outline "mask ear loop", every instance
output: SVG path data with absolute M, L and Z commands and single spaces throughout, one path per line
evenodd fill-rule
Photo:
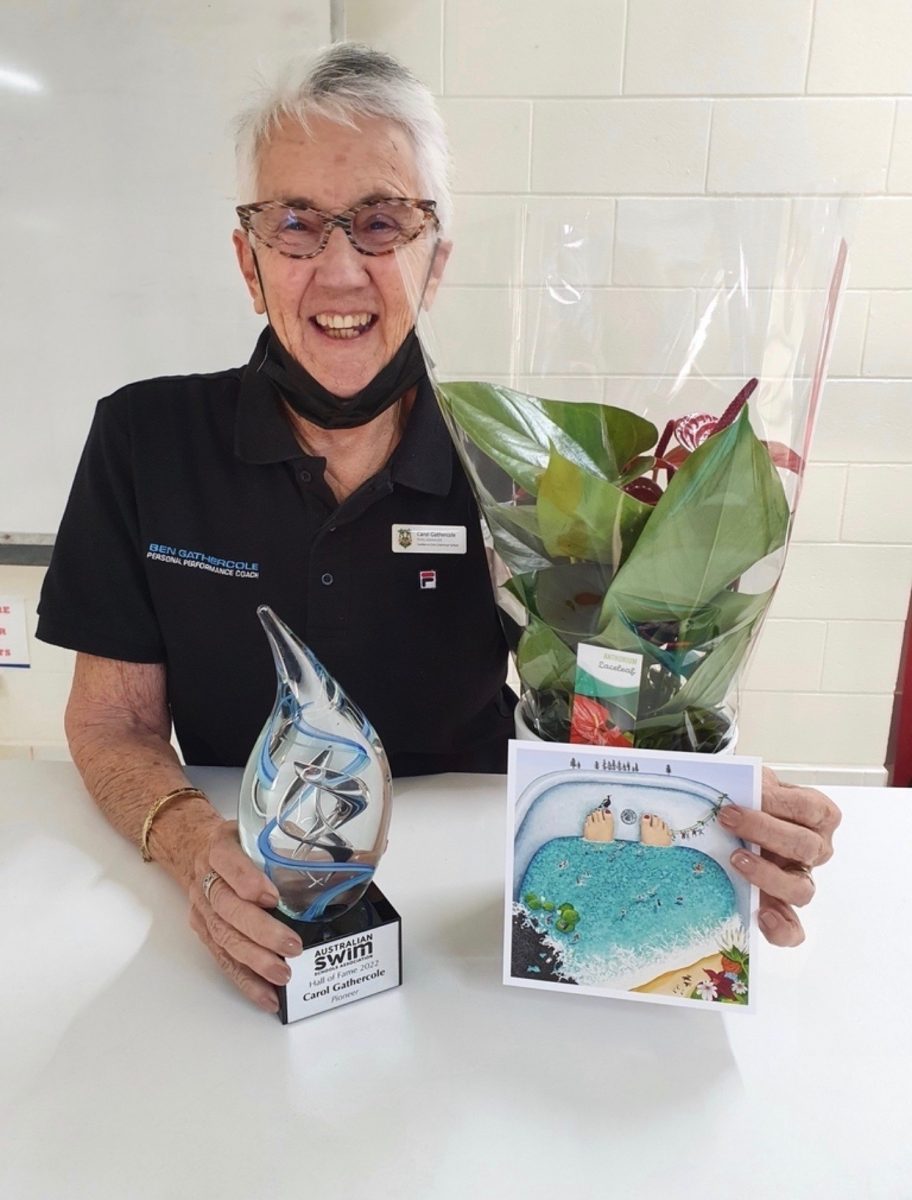
M 442 238 L 438 232 L 435 239 L 429 263 L 419 295 L 416 310 L 416 326 L 418 314 L 424 306 L 424 300 L 432 275 L 438 251 L 442 243 Z M 421 349 L 424 356 L 431 368 L 437 366 L 426 348 L 421 342 Z
M 272 327 L 271 317 L 269 313 L 265 290 L 256 252 L 254 248 L 253 239 L 252 235 L 248 231 L 248 243 L 253 260 L 256 274 L 267 318 L 268 325 Z

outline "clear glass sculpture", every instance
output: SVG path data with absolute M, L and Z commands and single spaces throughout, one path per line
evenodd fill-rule
M 239 832 L 242 848 L 273 882 L 280 896 L 279 908 L 290 917 L 307 922 L 333 919 L 350 909 L 364 895 L 386 846 L 392 791 L 390 771 L 383 747 L 371 724 L 311 652 L 267 606 L 257 610 L 270 644 L 278 677 L 277 700 L 249 758 L 242 783 L 239 805 Z

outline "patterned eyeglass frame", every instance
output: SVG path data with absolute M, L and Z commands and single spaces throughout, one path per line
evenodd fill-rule
M 235 211 L 243 229 L 263 244 L 272 248 L 284 256 L 295 259 L 307 259 L 315 257 L 324 250 L 334 228 L 339 227 L 344 231 L 349 242 L 357 252 L 366 256 L 377 257 L 386 255 L 416 239 L 427 227 L 430 219 L 437 228 L 439 223 L 436 213 L 436 201 L 396 197 L 385 200 L 367 201 L 341 213 L 335 214 L 311 208 L 304 209 L 278 200 L 273 200 L 238 206 Z M 380 204 L 405 206 L 423 213 L 424 218 L 413 234 L 386 250 L 372 251 L 362 248 L 355 240 L 352 226 L 357 213 Z M 270 240 L 263 237 L 252 227 L 252 218 L 261 212 L 276 208 L 291 211 L 307 211 L 321 218 L 325 226 L 317 249 L 307 254 L 295 254 L 282 249 Z

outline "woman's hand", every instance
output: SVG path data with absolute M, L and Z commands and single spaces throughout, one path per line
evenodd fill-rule
M 286 984 L 291 973 L 283 958 L 300 954 L 303 948 L 299 936 L 265 910 L 274 909 L 278 902 L 278 894 L 274 886 L 244 853 L 239 844 L 236 821 L 223 821 L 209 834 L 194 857 L 195 877 L 190 886 L 190 924 L 226 975 L 244 995 L 265 1011 L 277 1013 L 278 1001 L 275 986 Z M 211 871 L 217 876 L 204 895 L 203 881 Z
M 733 805 L 724 807 L 719 818 L 724 827 L 746 842 L 758 844 L 762 852 L 759 856 L 745 849 L 734 851 L 731 861 L 737 871 L 760 889 L 759 924 L 768 941 L 779 946 L 796 946 L 804 940 L 805 934 L 795 909 L 809 904 L 816 891 L 811 869 L 828 861 L 833 853 L 832 837 L 841 820 L 840 810 L 830 799 L 815 789 L 781 783 L 770 768 L 763 768 L 762 811 L 743 809 Z

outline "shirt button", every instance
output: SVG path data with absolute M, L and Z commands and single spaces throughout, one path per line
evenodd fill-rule
M 332 585 L 334 581 L 333 575 L 329 573 L 324 573 L 321 578 L 322 585 L 328 586 Z
M 299 479 L 301 482 L 308 483 L 312 481 L 312 475 L 310 471 L 306 470 L 301 470 L 298 474 Z

